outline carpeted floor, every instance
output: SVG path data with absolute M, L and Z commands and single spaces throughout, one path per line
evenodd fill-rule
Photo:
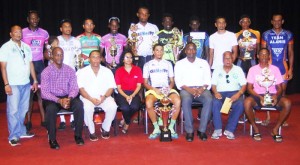
M 46 130 L 40 126 L 40 118 L 36 102 L 33 117 L 33 131 L 36 135 L 33 139 L 21 139 L 22 146 L 10 147 L 7 139 L 8 135 L 6 118 L 5 103 L 0 103 L 0 163 L 6 165 L 23 164 L 27 165 L 44 164 L 48 164 L 65 165 L 70 164 L 74 165 L 113 164 L 133 165 L 137 164 L 141 165 L 146 164 L 162 164 L 166 165 L 173 164 L 194 164 L 198 165 L 203 164 L 227 164 L 250 165 L 259 164 L 268 165 L 279 164 L 296 165 L 300 164 L 300 130 L 298 121 L 300 121 L 300 94 L 289 95 L 293 103 L 292 112 L 288 120 L 289 126 L 282 129 L 282 134 L 285 140 L 281 143 L 275 143 L 270 135 L 272 127 L 279 113 L 271 113 L 272 120 L 269 126 L 259 126 L 263 139 L 259 142 L 254 141 L 249 135 L 249 123 L 246 127 L 246 133 L 243 132 L 243 125 L 239 124 L 235 134 L 236 140 L 228 140 L 224 135 L 218 140 L 214 140 L 210 138 L 211 134 L 208 134 L 209 138 L 206 142 L 200 141 L 196 136 L 193 142 L 189 143 L 185 141 L 185 134 L 180 135 L 179 139 L 171 142 L 161 142 L 158 140 L 148 140 L 147 136 L 144 132 L 144 125 L 131 124 L 128 134 L 124 135 L 119 129 L 118 136 L 113 136 L 113 127 L 111 130 L 111 138 L 108 140 L 101 139 L 100 135 L 99 126 L 96 126 L 97 130 L 96 133 L 99 137 L 99 141 L 95 142 L 91 142 L 84 134 L 85 142 L 85 146 L 77 146 L 74 141 L 73 137 L 73 133 L 68 121 L 66 130 L 57 132 L 57 139 L 61 147 L 60 150 L 51 150 L 48 145 Z M 265 112 L 260 112 L 256 115 L 263 119 L 265 116 Z M 195 119 L 195 129 L 200 123 Z M 198 111 L 193 110 L 195 118 Z M 227 116 L 223 116 L 224 122 L 226 122 Z M 122 114 L 118 113 L 119 120 Z M 150 132 L 153 129 L 150 123 Z

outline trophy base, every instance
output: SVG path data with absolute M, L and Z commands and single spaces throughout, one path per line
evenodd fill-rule
M 168 142 L 172 141 L 171 135 L 171 131 L 169 130 L 165 131 L 163 130 L 161 131 L 160 140 L 162 142 Z
M 243 60 L 251 60 L 253 58 L 249 57 L 243 57 Z

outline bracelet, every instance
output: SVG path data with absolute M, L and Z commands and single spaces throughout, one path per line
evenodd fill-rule
M 37 83 L 38 85 L 38 81 L 35 80 L 33 83 Z
M 10 84 L 8 83 L 3 86 L 8 86 Z

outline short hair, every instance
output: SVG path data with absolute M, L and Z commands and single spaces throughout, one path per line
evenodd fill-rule
M 198 16 L 194 15 L 190 17 L 189 22 L 190 23 L 193 21 L 199 21 L 200 23 L 200 20 Z
M 240 19 L 239 23 L 241 23 L 242 19 L 246 18 L 250 19 L 249 20 L 251 24 L 251 19 L 249 15 L 247 15 L 245 14 L 241 16 Z
M 217 16 L 215 20 L 216 23 L 218 19 L 224 19 L 226 23 L 226 18 L 223 16 Z
M 31 14 L 36 14 L 38 17 L 39 15 L 38 11 L 34 10 L 29 10 L 28 13 L 27 17 L 29 18 Z
M 273 13 L 271 18 L 273 21 L 273 17 L 276 16 L 281 16 L 283 21 L 284 17 L 283 19 L 283 14 L 278 12 L 277 13 Z
M 164 47 L 162 44 L 158 43 L 157 43 L 153 45 L 152 50 L 154 51 L 156 47 L 161 46 L 163 49 Z
M 70 19 L 66 18 L 64 20 L 63 18 L 60 22 L 60 26 L 61 28 L 64 23 L 68 23 L 72 24 Z
M 261 48 L 258 53 L 258 55 L 259 55 L 261 51 L 266 50 L 270 56 L 270 52 L 269 49 L 265 48 Z
M 138 9 L 138 12 L 141 8 L 142 9 L 148 10 L 148 14 L 150 12 L 148 7 L 144 6 L 140 6 Z
M 89 54 L 89 58 L 91 54 L 95 52 L 99 53 L 101 58 L 102 57 L 103 57 L 101 54 L 100 50 L 92 50 Z
M 163 22 L 164 20 L 164 18 L 169 17 L 173 20 L 173 15 L 169 13 L 164 13 L 162 19 Z
M 89 18 L 85 18 L 83 21 L 83 26 L 87 20 L 90 20 L 94 23 L 93 19 Z

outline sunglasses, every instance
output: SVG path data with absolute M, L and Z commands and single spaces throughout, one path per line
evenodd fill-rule
M 226 75 L 226 82 L 229 83 L 230 83 L 229 78 L 228 80 L 229 76 L 230 75 Z

